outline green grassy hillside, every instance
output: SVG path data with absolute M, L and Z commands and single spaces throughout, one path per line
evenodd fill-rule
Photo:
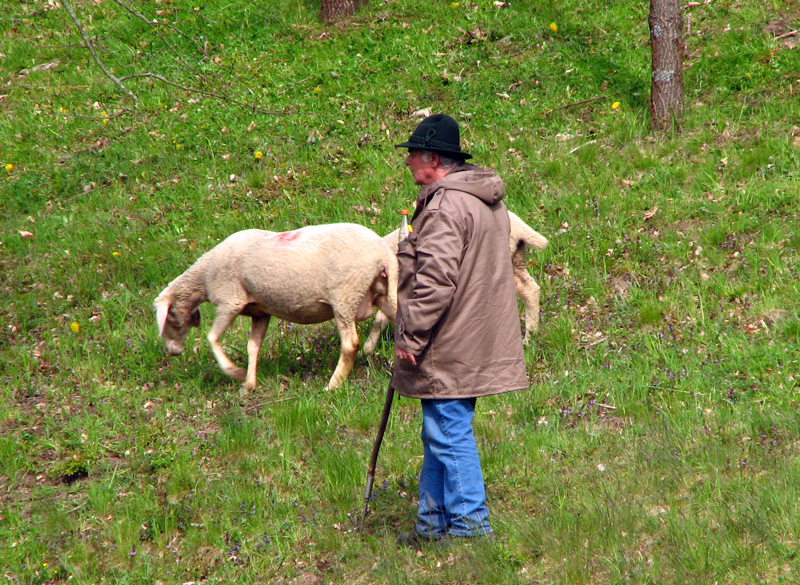
M 795 0 L 721 0 L 686 4 L 685 115 L 679 130 L 661 136 L 648 131 L 650 56 L 647 2 L 373 0 L 348 22 L 319 23 L 317 2 L 70 1 L 83 35 L 61 2 L 24 0 L 6 6 L 0 24 L 0 388 L 0 565 L 7 583 L 220 583 L 554 583 L 792 583 L 800 581 L 798 562 L 800 291 L 800 4 Z M 334 325 L 272 324 L 261 355 L 257 390 L 246 394 L 220 372 L 205 342 L 214 307 L 203 305 L 203 320 L 179 358 L 164 356 L 151 307 L 157 293 L 215 244 L 239 229 L 260 228 L 280 231 L 314 223 L 355 222 L 388 234 L 417 193 L 395 144 L 405 140 L 426 112 L 446 112 L 460 120 L 466 150 L 505 179 L 508 206 L 551 241 L 548 249 L 530 254 L 530 272 L 542 287 L 541 329 L 526 351 L 531 389 L 479 401 L 475 425 L 498 543 L 417 552 L 395 548 L 395 536 L 414 522 L 420 456 L 418 404 L 404 399 L 396 402 L 379 463 L 375 498 L 362 535 L 356 529 L 368 460 L 394 355 L 389 331 L 372 357 L 360 355 L 348 384 L 333 392 L 323 391 L 339 353 Z M 223 340 L 231 357 L 244 364 L 249 324 L 241 319 Z

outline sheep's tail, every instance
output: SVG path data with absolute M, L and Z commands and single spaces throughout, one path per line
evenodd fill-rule
M 535 249 L 544 249 L 548 244 L 548 239 L 534 230 L 515 214 L 509 210 L 509 215 L 511 227 L 511 234 L 517 243 L 523 243 Z

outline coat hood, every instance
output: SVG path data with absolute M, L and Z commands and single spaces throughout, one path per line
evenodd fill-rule
M 441 189 L 452 189 L 467 193 L 479 199 L 488 205 L 492 205 L 502 200 L 505 194 L 505 188 L 502 180 L 493 170 L 481 168 L 470 164 L 464 164 L 457 167 L 441 179 L 430 185 L 423 187 L 418 196 L 418 208 L 424 205 L 428 198 Z

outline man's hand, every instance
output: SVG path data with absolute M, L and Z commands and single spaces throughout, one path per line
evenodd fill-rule
M 417 365 L 416 355 L 410 353 L 399 347 L 395 347 L 395 352 L 396 358 L 407 362 L 413 365 Z

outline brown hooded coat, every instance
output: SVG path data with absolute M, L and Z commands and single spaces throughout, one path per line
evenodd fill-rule
M 411 224 L 414 231 L 398 247 L 399 272 L 398 309 L 395 327 L 395 344 L 417 357 L 417 366 L 396 359 L 391 384 L 402 396 L 426 399 L 458 399 L 490 395 L 528 387 L 517 302 L 510 257 L 508 252 L 509 216 L 502 199 L 505 192 L 502 180 L 492 171 L 464 164 L 436 182 L 421 189 Z

